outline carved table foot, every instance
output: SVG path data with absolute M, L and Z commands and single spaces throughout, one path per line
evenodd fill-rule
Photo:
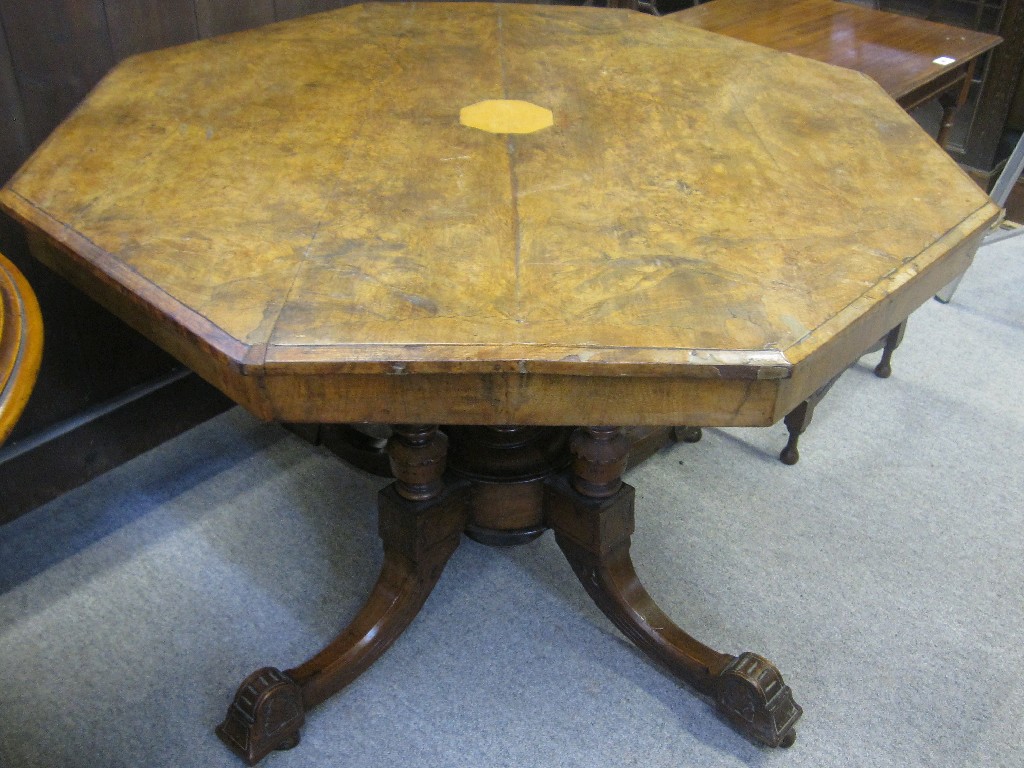
M 796 734 L 793 726 L 802 714 L 802 710 L 793 699 L 791 689 L 785 684 L 779 671 L 771 662 L 757 654 L 745 652 L 731 661 L 715 680 L 715 698 L 719 711 L 740 731 L 769 746 L 788 748 L 795 742 Z
M 217 728 L 217 735 L 250 765 L 254 765 L 271 751 L 290 749 L 298 745 L 300 737 L 299 730 L 304 723 L 305 711 L 300 687 L 289 677 L 276 668 L 266 667 L 251 674 L 242 682 L 228 710 L 226 718 Z
M 397 427 L 388 449 L 396 482 L 381 491 L 379 498 L 380 532 L 385 549 L 381 573 L 364 607 L 347 627 L 328 646 L 300 666 L 283 672 L 269 667 L 256 671 L 241 684 L 223 722 L 216 729 L 217 735 L 251 766 L 274 750 L 296 747 L 305 713 L 353 681 L 386 651 L 417 615 L 458 543 L 466 522 L 465 494 L 461 485 L 445 489 L 441 481 L 445 465 L 446 439 L 433 427 Z
M 574 462 L 571 481 L 562 476 L 549 481 L 546 503 L 549 526 L 555 531 L 556 541 L 589 595 L 615 626 L 645 653 L 664 665 L 675 677 L 714 699 L 720 712 L 742 733 L 768 746 L 790 746 L 795 740 L 794 726 L 802 713 L 774 665 L 752 652 L 736 657 L 718 652 L 685 633 L 656 605 L 638 578 L 629 553 L 630 539 L 634 529 L 634 489 L 620 480 L 626 457 L 619 454 L 628 447 L 617 431 L 603 428 L 577 431 L 573 439 Z

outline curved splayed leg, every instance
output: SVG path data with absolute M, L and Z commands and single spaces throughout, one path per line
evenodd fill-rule
M 439 578 L 445 564 L 458 545 L 467 516 L 463 487 L 444 488 L 440 481 L 444 468 L 444 438 L 434 428 L 397 428 L 389 450 L 397 481 L 379 493 L 380 532 L 385 549 L 381 573 L 364 606 L 347 627 L 326 647 L 300 666 L 283 672 L 269 666 L 250 675 L 239 688 L 222 723 L 217 728 L 217 735 L 250 766 L 255 764 L 272 751 L 296 747 L 305 713 L 353 681 L 386 651 L 415 618 Z
M 795 739 L 794 725 L 802 713 L 774 665 L 759 655 L 747 652 L 737 657 L 715 651 L 687 634 L 660 609 L 641 584 L 628 551 L 634 527 L 634 490 L 621 482 L 621 470 L 626 460 L 615 460 L 614 433 L 602 430 L 584 430 L 574 438 L 574 447 L 580 445 L 571 481 L 563 477 L 548 484 L 548 519 L 558 543 L 581 583 L 599 608 L 641 650 L 664 665 L 675 677 L 714 699 L 720 712 L 742 733 L 769 746 L 790 746 Z

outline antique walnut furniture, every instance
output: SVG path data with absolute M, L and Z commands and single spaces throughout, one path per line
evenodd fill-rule
M 0 444 L 8 437 L 27 402 L 35 382 L 41 360 L 43 340 L 43 325 L 39 306 L 31 287 L 17 268 L 0 253 Z
M 305 713 L 359 676 L 410 624 L 464 533 L 491 544 L 526 543 L 549 528 L 588 593 L 627 638 L 714 704 L 743 734 L 773 747 L 790 745 L 800 710 L 774 664 L 754 653 L 718 653 L 687 634 L 660 611 L 637 579 L 630 556 L 635 491 L 621 480 L 631 446 L 623 427 L 769 425 L 780 420 L 966 267 L 999 210 L 878 86 L 858 74 L 635 12 L 595 8 L 461 4 L 366 4 L 129 59 L 114 69 L 3 190 L 0 203 L 25 225 L 37 256 L 263 419 L 313 424 L 391 424 L 387 450 L 394 479 L 377 500 L 385 562 L 366 605 L 323 651 L 292 669 L 261 668 L 243 682 L 216 732 L 249 763 L 297 743 Z

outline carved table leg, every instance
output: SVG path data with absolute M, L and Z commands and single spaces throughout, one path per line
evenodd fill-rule
M 784 422 L 787 428 L 789 436 L 786 445 L 780 453 L 780 460 L 787 465 L 796 464 L 799 460 L 799 453 L 798 446 L 800 437 L 810 423 L 816 407 L 839 379 L 840 376 L 836 376 L 786 415 Z
M 906 320 L 888 332 L 884 340 L 882 348 L 883 352 L 881 359 L 874 369 L 875 375 L 880 378 L 888 378 L 892 374 L 891 363 L 892 355 L 901 343 L 904 337 L 906 326 Z
M 941 148 L 946 149 L 948 142 L 950 132 L 954 125 L 957 112 L 962 103 L 958 92 L 946 92 L 939 96 L 937 100 L 941 106 L 943 111 L 935 141 Z
M 793 465 L 799 461 L 799 438 L 806 429 L 811 420 L 815 406 L 817 402 L 813 397 L 802 402 L 785 416 L 784 422 L 788 432 L 788 440 L 779 457 L 784 464 Z
M 784 421 L 789 433 L 788 442 L 780 454 L 781 461 L 788 465 L 796 464 L 799 459 L 798 443 L 800 435 L 805 431 L 811 420 L 816 406 L 838 380 L 838 376 L 831 380 L 794 409 L 785 417 Z M 906 320 L 890 331 L 881 339 L 863 353 L 867 354 L 882 349 L 883 353 L 874 370 L 875 375 L 881 378 L 888 378 L 891 374 L 891 361 L 893 354 L 903 340 L 906 327 Z
M 625 463 L 625 441 L 618 429 L 593 428 L 576 431 L 572 444 L 574 459 L 571 481 L 561 477 L 549 482 L 547 502 L 548 523 L 555 530 L 556 540 L 589 595 L 615 626 L 644 652 L 667 667 L 671 673 L 700 692 L 713 697 L 720 712 L 741 732 L 769 746 L 790 746 L 795 740 L 794 725 L 802 713 L 777 669 L 768 660 L 749 652 L 736 657 L 715 651 L 687 634 L 664 614 L 640 583 L 629 554 L 630 540 L 634 526 L 634 489 L 620 480 Z
M 275 749 L 296 747 L 305 713 L 357 678 L 395 641 L 418 613 L 459 541 L 466 519 L 463 487 L 445 489 L 441 479 L 445 467 L 446 439 L 435 427 L 399 426 L 387 444 L 395 481 L 379 495 L 380 533 L 385 547 L 382 571 L 364 607 L 345 630 L 320 652 L 298 667 L 283 672 L 267 666 L 244 680 L 216 734 L 251 766 Z

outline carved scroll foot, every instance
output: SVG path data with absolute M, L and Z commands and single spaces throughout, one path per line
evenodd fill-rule
M 299 730 L 303 724 L 305 712 L 300 688 L 286 675 L 276 668 L 266 667 L 253 673 L 243 681 L 236 693 L 225 719 L 216 729 L 217 735 L 251 767 L 272 751 L 291 749 L 298 745 L 300 737 Z
M 415 618 L 440 576 L 446 562 L 457 547 L 465 519 L 465 503 L 457 490 L 431 502 L 412 502 L 402 498 L 393 485 L 380 492 L 380 527 L 386 548 L 381 573 L 364 607 L 346 628 L 329 645 L 301 666 L 282 672 L 268 667 L 251 674 L 242 684 L 216 734 L 250 766 L 274 750 L 296 747 L 305 713 L 349 684 L 370 666 L 394 643 Z
M 781 675 L 774 665 L 766 659 L 754 653 L 746 652 L 733 659 L 719 675 L 715 685 L 715 698 L 719 710 L 737 729 L 758 741 L 772 747 L 790 747 L 795 742 L 796 734 L 794 725 L 803 712 L 793 699 L 791 689 L 784 683 Z

